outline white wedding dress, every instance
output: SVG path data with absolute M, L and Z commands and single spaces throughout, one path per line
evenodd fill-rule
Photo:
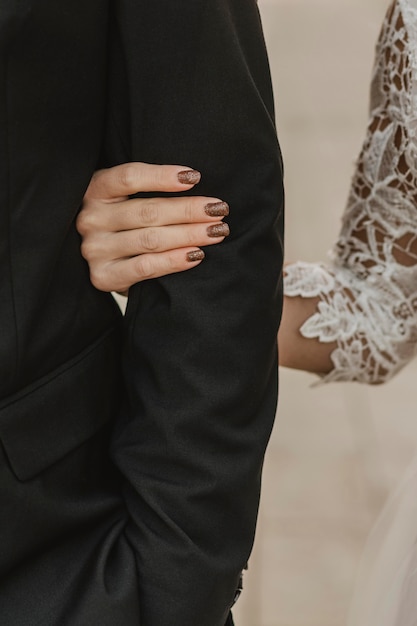
M 332 251 L 329 264 L 295 263 L 286 267 L 285 295 L 320 298 L 316 312 L 301 328 L 302 335 L 337 345 L 331 355 L 333 367 L 324 381 L 355 381 L 372 384 L 384 382 L 394 375 L 417 354 L 417 0 L 395 0 L 388 11 L 377 46 L 376 59 L 372 81 L 370 121 L 365 142 L 357 163 L 339 237 Z M 398 489 L 386 506 L 368 541 L 348 622 L 348 626 L 417 626 L 417 457 Z

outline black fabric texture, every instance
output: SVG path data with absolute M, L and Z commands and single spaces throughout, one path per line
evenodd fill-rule
M 126 479 L 124 493 L 131 520 L 126 533 L 137 554 L 142 619 L 145 624 L 219 626 L 225 623 L 241 571 L 248 560 L 255 530 L 262 462 L 275 414 L 277 376 L 276 337 L 280 307 L 282 188 L 281 165 L 275 130 L 270 78 L 256 2 L 243 0 L 197 0 L 193 2 L 160 0 L 151 4 L 126 0 L 117 6 L 117 32 L 126 65 L 127 86 L 114 94 L 112 118 L 121 130 L 124 122 L 118 119 L 118 93 L 129 95 L 130 123 L 121 144 L 131 147 L 126 160 L 189 165 L 202 171 L 202 182 L 192 193 L 217 196 L 229 202 L 231 236 L 220 246 L 206 250 L 207 260 L 191 272 L 145 283 L 133 288 L 126 318 L 128 338 L 125 351 L 124 373 L 129 394 L 117 427 L 113 447 L 113 458 Z
M 232 624 L 230 609 L 253 543 L 264 454 L 274 420 L 277 395 L 276 333 L 280 321 L 283 213 L 282 164 L 275 128 L 272 88 L 256 0 L 61 0 L 55 3 L 45 0 L 4 1 L 0 8 L 0 168 L 0 528 L 0 623 L 4 626 L 222 626 Z M 93 170 L 130 160 L 191 166 L 202 171 L 202 182 L 191 193 L 218 197 L 230 203 L 230 237 L 220 245 L 206 249 L 206 260 L 194 270 L 133 286 L 124 321 L 110 296 L 92 288 L 74 221 Z

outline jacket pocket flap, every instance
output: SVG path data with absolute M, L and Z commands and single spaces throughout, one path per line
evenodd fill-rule
M 14 396 L 8 398 L 0 407 L 0 437 L 12 469 L 18 479 L 24 481 L 34 477 L 92 436 L 114 416 L 120 399 L 120 389 L 119 374 L 120 369 L 119 334 L 112 329 L 75 357 L 45 377 L 37 381 Z

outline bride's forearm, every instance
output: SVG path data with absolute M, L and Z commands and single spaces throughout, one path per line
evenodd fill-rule
M 279 352 L 279 361 L 281 366 L 313 372 L 319 374 L 327 374 L 332 370 L 333 366 L 330 356 L 336 347 L 336 343 L 322 343 L 316 338 L 307 338 L 299 331 L 304 323 L 315 313 L 319 298 L 289 297 L 285 295 L 282 322 L 278 336 Z

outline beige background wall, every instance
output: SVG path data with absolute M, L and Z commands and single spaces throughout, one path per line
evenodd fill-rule
M 413 363 L 397 380 L 384 387 L 372 389 L 353 385 L 335 385 L 311 390 L 311 376 L 282 370 L 278 417 L 267 458 L 258 537 L 246 582 L 246 589 L 236 612 L 237 626 L 340 626 L 344 624 L 355 572 L 364 541 L 389 491 L 399 478 L 415 450 L 417 441 L 417 363 Z M 287 209 L 287 258 L 322 259 L 337 232 L 355 157 L 361 144 L 367 117 L 368 86 L 375 40 L 389 0 L 259 0 L 269 47 L 276 95 L 278 128 L 286 165 Z

